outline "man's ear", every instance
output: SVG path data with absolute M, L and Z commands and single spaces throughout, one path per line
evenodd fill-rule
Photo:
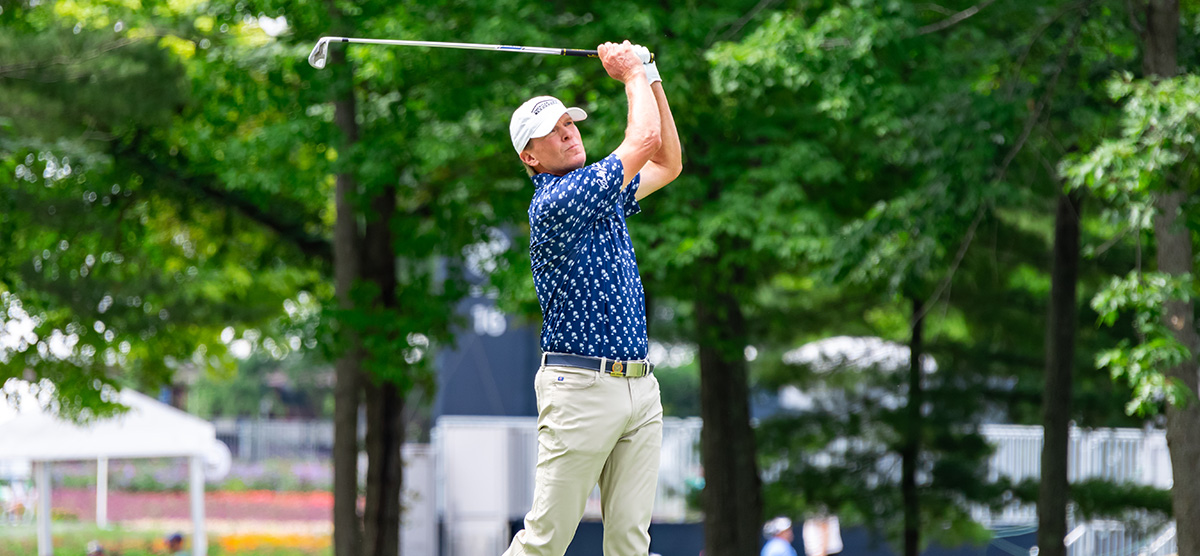
M 521 161 L 531 167 L 536 167 L 539 163 L 532 153 L 527 150 L 519 153 L 519 157 Z

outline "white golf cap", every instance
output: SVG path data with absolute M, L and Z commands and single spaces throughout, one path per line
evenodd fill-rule
M 510 123 L 510 135 L 515 150 L 519 153 L 524 150 L 530 139 L 544 137 L 550 133 L 564 113 L 570 115 L 574 121 L 581 121 L 587 118 L 586 112 L 578 107 L 567 107 L 557 98 L 550 96 L 540 96 L 529 99 L 513 112 Z
M 769 521 L 764 525 L 763 530 L 765 536 L 770 537 L 776 536 L 792 527 L 792 522 L 789 518 L 780 516 Z

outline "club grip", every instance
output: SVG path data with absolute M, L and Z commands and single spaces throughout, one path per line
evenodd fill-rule
M 598 58 L 598 50 L 570 49 L 562 49 L 562 55 L 569 56 L 581 57 Z M 652 52 L 650 62 L 655 62 L 655 56 Z
M 568 49 L 562 49 L 562 55 L 568 56 L 583 57 L 598 58 L 598 50 Z

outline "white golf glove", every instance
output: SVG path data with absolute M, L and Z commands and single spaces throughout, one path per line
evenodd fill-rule
M 657 81 L 659 82 L 663 81 L 657 68 L 656 63 L 651 61 L 651 56 L 650 52 L 646 47 L 639 45 L 633 45 L 634 51 L 642 62 L 643 66 L 648 82 L 652 84 Z

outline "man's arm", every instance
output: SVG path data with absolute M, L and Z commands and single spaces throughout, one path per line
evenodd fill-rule
M 598 47 L 598 53 L 607 72 L 611 77 L 624 83 L 629 104 L 627 127 L 624 140 L 614 152 L 622 162 L 624 173 L 622 187 L 627 186 L 638 173 L 644 168 L 661 146 L 661 123 L 657 101 L 645 75 L 642 63 L 628 40 L 620 44 L 606 43 Z
M 660 81 L 656 81 L 651 86 L 660 116 L 661 145 L 658 151 L 654 153 L 641 171 L 641 180 L 634 197 L 639 201 L 676 179 L 682 171 L 682 154 L 679 136 L 669 105 Z

